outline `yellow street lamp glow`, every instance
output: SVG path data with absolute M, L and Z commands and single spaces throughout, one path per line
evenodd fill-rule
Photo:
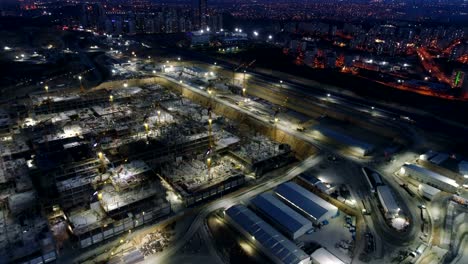
M 98 158 L 101 159 L 103 158 L 103 153 L 101 152 L 98 153 Z
M 102 196 L 103 196 L 101 192 L 99 192 L 97 196 L 98 198 L 98 200 L 102 200 Z
M 82 80 L 82 76 L 78 76 L 78 79 L 81 81 Z
M 212 92 L 211 89 L 210 91 L 209 89 L 208 92 L 211 96 Z
M 47 93 L 49 88 L 47 85 L 46 85 L 44 88 L 46 91 Z
M 124 83 L 124 87 L 127 88 L 128 86 L 128 84 L 126 83 Z
M 210 119 L 212 118 L 208 119 L 209 124 L 211 125 L 212 123 L 212 119 Z
M 277 118 L 275 118 L 274 121 L 276 123 L 280 120 Z
M 148 123 L 144 123 L 144 126 L 147 133 L 149 131 L 149 127 Z
M 110 95 L 109 97 L 109 101 L 112 102 L 113 102 L 113 95 Z
M 157 112 L 158 116 L 162 113 L 161 112 L 159 109 Z

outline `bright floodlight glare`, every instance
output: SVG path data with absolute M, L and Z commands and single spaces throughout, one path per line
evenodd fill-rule
M 273 38 L 272 35 L 269 35 L 268 38 L 269 39 L 271 40 Z
M 328 92 L 327 97 L 330 97 L 332 95 L 329 93 Z
M 252 33 L 256 36 L 258 36 L 259 35 L 257 31 L 255 31 Z
M 78 79 L 81 81 L 82 80 L 82 76 L 78 76 Z

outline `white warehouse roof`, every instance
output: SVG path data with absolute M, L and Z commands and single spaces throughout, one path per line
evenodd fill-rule
M 438 194 L 441 190 L 438 189 L 432 186 L 422 183 L 418 186 L 420 188 L 418 189 L 428 194 L 433 196 Z
M 255 197 L 251 202 L 255 207 L 274 222 L 282 227 L 284 231 L 286 231 L 290 237 L 296 238 L 302 235 L 310 229 L 312 228 L 312 222 L 307 219 L 303 216 L 282 202 L 276 197 L 269 193 L 265 193 Z
M 405 164 L 404 163 L 403 168 L 408 168 L 416 172 L 424 175 L 428 177 L 432 178 L 436 180 L 452 186 L 457 189 L 459 186 L 456 181 L 440 174 L 428 169 L 419 166 L 414 164 Z
M 289 240 L 267 223 L 256 215 L 256 214 L 246 207 L 242 205 L 235 205 L 226 210 L 226 215 L 239 227 L 253 237 L 254 240 L 260 244 L 269 256 L 274 256 L 277 263 L 292 264 L 297 264 L 310 263 L 310 257 L 296 245 Z
M 378 186 L 377 189 L 378 196 L 380 201 L 387 212 L 394 214 L 398 214 L 399 210 L 400 210 L 396 201 L 389 187 L 385 185 L 381 186 Z
M 324 264 L 346 264 L 334 255 L 324 248 L 319 248 L 311 254 L 311 256 L 313 263 Z
M 308 216 L 312 218 L 317 221 L 321 221 L 328 216 L 332 217 L 331 216 L 337 213 L 338 209 L 333 205 L 295 183 L 291 182 L 287 182 L 278 186 L 275 191 L 278 195 L 290 203 L 295 207 Z

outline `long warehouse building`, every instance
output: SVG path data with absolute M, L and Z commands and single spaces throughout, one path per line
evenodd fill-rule
M 273 195 L 269 193 L 265 193 L 255 197 L 255 198 L 251 200 L 251 204 L 260 212 L 262 216 L 266 216 L 273 224 L 276 227 L 290 238 L 294 240 L 303 235 L 309 230 L 312 229 L 312 222 L 282 202 L 277 198 Z
M 317 136 L 319 135 L 323 137 L 326 137 L 334 141 L 339 144 L 343 145 L 353 152 L 357 153 L 362 156 L 368 155 L 375 150 L 375 146 L 369 143 L 362 141 L 351 136 L 329 128 L 319 125 L 313 126 L 313 134 Z
M 259 217 L 252 211 L 243 205 L 234 205 L 225 211 L 227 217 L 231 223 L 236 228 L 251 241 L 266 255 L 271 258 L 274 263 L 283 264 L 310 264 L 310 256 L 308 255 L 296 245 Z
M 317 223 L 320 223 L 338 214 L 338 208 L 314 194 L 295 183 L 291 182 L 287 182 L 278 186 L 275 191 L 277 195 L 293 207 L 306 216 Z
M 402 174 L 413 178 L 424 183 L 428 184 L 445 191 L 453 193 L 457 192 L 459 185 L 456 181 L 433 171 L 419 166 L 414 164 L 404 164 L 399 172 Z
M 380 202 L 384 210 L 386 218 L 394 218 L 399 215 L 400 209 L 391 190 L 390 189 L 387 185 L 382 185 L 384 186 L 378 186 L 377 189 L 377 194 Z

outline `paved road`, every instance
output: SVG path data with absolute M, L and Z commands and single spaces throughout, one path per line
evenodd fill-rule
M 465 234 L 463 241 L 461 242 L 460 249 L 458 253 L 458 256 L 453 260 L 451 264 L 464 264 L 468 263 L 468 233 L 466 236 Z
M 419 109 L 413 109 L 399 105 L 391 105 L 373 100 L 369 101 L 369 99 L 347 94 L 338 91 L 334 95 L 341 101 L 345 101 L 351 104 L 362 107 L 369 108 L 373 106 L 388 115 L 398 119 L 401 116 L 408 116 L 417 122 L 414 124 L 422 129 L 430 129 L 430 131 L 448 133 L 456 137 L 468 134 L 468 125 L 461 124 L 442 118 L 437 117 L 432 113 L 425 112 Z M 289 85 L 296 90 L 303 92 L 309 96 L 324 96 L 329 90 L 323 87 L 330 87 L 332 86 L 301 78 L 290 78 L 284 77 L 284 84 Z M 167 48 L 169 52 L 180 54 L 185 58 L 191 58 L 205 63 L 212 64 L 215 60 L 203 54 L 198 54 L 192 51 L 186 51 L 179 49 L 171 49 Z M 272 83 L 277 84 L 280 79 L 276 76 L 256 69 L 248 71 L 249 73 L 266 81 Z M 224 61 L 216 60 L 218 66 L 230 71 L 238 66 Z M 336 91 L 341 90 L 339 87 L 334 87 Z
M 306 159 L 287 171 L 283 176 L 281 176 L 247 189 L 240 193 L 236 193 L 236 196 L 229 195 L 217 200 L 201 209 L 198 215 L 189 228 L 181 238 L 177 240 L 175 244 L 171 246 L 160 254 L 147 257 L 143 263 L 165 263 L 164 261 L 179 250 L 198 230 L 203 225 L 206 218 L 210 213 L 219 209 L 226 208 L 264 192 L 292 179 L 297 175 L 318 164 L 323 159 L 322 156 L 315 156 Z
M 313 145 L 323 152 L 333 153 L 348 161 L 354 162 L 360 165 L 364 165 L 369 166 L 368 161 L 364 159 L 339 153 L 333 148 L 315 140 L 309 136 L 303 133 L 298 131 L 287 124 L 279 122 L 280 123 L 275 124 L 276 128 L 307 142 Z M 376 230 L 385 242 L 394 245 L 405 244 L 413 239 L 414 239 L 415 234 L 414 230 L 410 230 L 410 234 L 399 239 L 396 239 L 395 232 L 387 228 L 379 228 Z M 262 122 L 269 124 L 269 118 L 261 117 L 243 108 L 212 95 L 212 100 L 213 100 L 221 104 L 227 105 L 235 109 L 240 112 L 245 114 Z M 183 86 L 206 97 L 211 96 L 206 92 L 197 88 L 184 83 Z M 375 220 L 381 220 L 373 225 L 376 226 L 386 225 L 383 219 L 373 219 Z M 178 80 L 165 76 L 160 77 L 166 78 L 174 82 L 178 83 Z M 200 223 L 196 223 L 197 229 Z M 410 228 L 415 229 L 414 224 Z M 191 235 L 188 231 L 189 236 L 191 237 Z M 414 213 L 410 214 L 414 216 Z M 216 210 L 214 209 L 210 211 Z

